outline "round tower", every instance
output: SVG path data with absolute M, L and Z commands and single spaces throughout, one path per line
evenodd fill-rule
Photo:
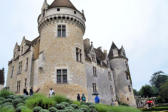
M 132 86 L 132 82 L 131 78 L 128 64 L 128 60 L 125 54 L 125 51 L 123 47 L 120 48 L 122 49 L 118 49 L 116 45 L 113 42 L 108 56 L 108 58 L 109 56 L 110 66 L 112 70 L 114 75 L 114 79 L 116 91 L 117 98 L 119 102 L 119 103 L 123 103 L 127 104 L 131 106 L 136 106 L 136 104 L 135 100 Z
M 40 51 L 38 67 L 39 65 L 38 84 L 38 85 L 41 90 L 47 94 L 48 94 L 49 88 L 53 88 L 56 92 L 56 94 L 62 94 L 72 99 L 76 99 L 77 92 L 81 94 L 84 93 L 87 98 L 86 78 L 85 74 L 84 61 L 85 61 L 84 56 L 83 40 L 83 36 L 85 32 L 85 19 L 83 11 L 81 12 L 75 8 L 75 6 L 68 0 L 54 0 L 52 4 L 48 5 L 47 1 L 45 0 L 42 8 L 41 13 L 38 19 L 38 28 L 40 36 L 40 42 L 39 53 Z

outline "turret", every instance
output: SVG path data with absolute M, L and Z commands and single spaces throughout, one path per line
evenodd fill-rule
M 55 0 L 49 5 L 48 5 L 46 0 L 45 0 L 41 11 L 45 10 L 45 14 L 40 14 L 39 18 L 38 19 L 38 27 L 40 35 L 40 42 L 39 55 L 38 66 L 39 70 L 38 75 L 40 76 L 33 76 L 35 77 L 39 77 L 39 82 L 35 86 L 39 88 L 47 94 L 48 94 L 48 89 L 45 88 L 52 88 L 57 91 L 58 94 L 63 94 L 74 100 L 76 99 L 76 94 L 80 93 L 80 94 L 84 93 L 87 98 L 86 76 L 84 62 L 85 62 L 84 55 L 83 41 L 83 37 L 85 30 L 85 21 L 84 14 L 76 9 L 74 5 L 69 1 L 71 0 Z M 46 85 L 42 87 L 41 86 L 41 85 Z M 67 92 L 64 91 L 69 91 Z
M 112 42 L 112 45 L 110 51 L 108 55 L 109 60 L 111 69 L 112 69 L 114 75 L 114 79 L 116 91 L 117 98 L 120 103 L 124 103 L 129 105 L 132 106 L 136 106 L 135 100 L 133 92 L 132 83 L 130 73 L 129 71 L 128 60 L 126 56 L 125 51 L 123 45 L 119 50 L 117 47 L 114 42 L 113 44 Z

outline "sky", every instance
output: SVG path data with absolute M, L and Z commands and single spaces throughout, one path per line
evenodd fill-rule
M 168 74 L 168 51 L 167 53 L 168 45 L 168 0 L 71 0 L 78 10 L 84 10 L 86 18 L 86 30 L 84 38 L 90 38 L 91 42 L 92 40 L 95 48 L 100 46 L 104 49 L 109 50 L 113 40 L 119 48 L 123 45 L 126 51 L 127 56 L 129 60 L 129 65 L 133 83 L 133 88 L 139 90 L 142 85 L 149 84 L 149 81 L 153 73 L 161 70 Z M 21 43 L 23 36 L 26 36 L 26 39 L 32 40 L 38 36 L 38 28 L 37 20 L 38 16 L 41 12 L 41 7 L 43 3 L 43 0 L 1 0 L 0 21 L 0 68 L 5 67 L 5 73 L 7 76 L 8 62 L 13 56 L 13 50 L 16 42 Z M 48 0 L 48 3 L 51 4 L 53 0 Z

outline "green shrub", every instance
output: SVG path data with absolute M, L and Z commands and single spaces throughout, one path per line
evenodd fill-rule
M 4 89 L 0 91 L 0 97 L 4 97 L 5 98 L 9 96 L 9 95 L 13 95 L 13 93 L 5 89 Z
M 6 106 L 0 107 L 0 112 L 15 112 L 15 110 L 12 105 L 10 105 Z
M 51 98 L 58 103 L 64 102 L 71 103 L 72 103 L 72 101 L 64 96 L 58 95 L 54 96 Z
M 13 104 L 10 102 L 6 102 L 0 105 L 3 106 L 8 106 Z
M 15 108 L 17 106 L 17 104 L 22 103 L 23 103 L 23 100 L 20 98 L 16 99 L 15 98 L 12 102 Z
M 74 109 L 78 109 L 79 108 L 77 104 L 71 104 L 71 105 Z
M 17 97 L 14 95 L 10 95 L 6 97 L 10 99 L 15 99 Z
M 67 112 L 67 110 L 57 110 L 57 112 Z
M 66 107 L 65 110 L 69 112 L 74 112 L 74 108 L 70 106 L 68 107 Z
M 4 97 L 0 97 L 0 101 L 2 101 L 6 99 Z
M 66 107 L 70 105 L 69 103 L 65 102 L 61 102 L 60 104 L 65 106 Z
M 73 104 L 75 104 L 79 106 L 80 106 L 80 102 L 78 101 L 73 101 Z
M 34 107 L 33 112 L 41 112 L 39 111 L 43 108 L 39 106 L 35 106 L 37 107 Z
M 56 106 L 55 107 L 59 110 L 61 110 L 65 108 L 65 106 L 61 104 L 56 104 Z
M 25 106 L 21 106 L 16 108 L 16 112 L 32 112 L 32 110 L 31 110 Z
M 6 98 L 8 99 L 4 99 L 3 102 L 4 103 L 8 102 L 12 102 L 12 99 Z
M 51 112 L 57 112 L 57 109 L 54 107 L 50 107 L 49 110 Z
M 82 112 L 84 111 L 80 109 L 76 109 L 72 112 Z
M 15 106 L 17 107 L 24 106 L 24 103 L 19 103 Z
M 55 103 L 53 99 L 49 98 L 48 98 L 45 96 L 40 94 L 36 94 L 30 97 L 26 100 L 26 106 L 30 108 L 34 108 L 35 106 L 39 106 L 45 109 L 47 109 L 55 105 Z
M 41 109 L 40 112 L 49 112 L 49 111 L 45 109 Z

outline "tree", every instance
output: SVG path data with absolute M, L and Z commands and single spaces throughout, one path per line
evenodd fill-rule
M 168 81 L 166 82 L 165 83 L 161 85 L 160 90 L 160 96 L 162 100 L 163 98 L 165 102 L 168 102 Z
M 142 88 L 140 90 L 140 95 L 143 97 L 150 97 L 154 96 L 154 92 L 153 88 L 149 85 L 144 85 L 146 86 L 142 86 Z
M 138 93 L 140 92 L 135 89 L 133 89 L 134 94 L 135 96 L 139 96 L 140 94 Z
M 165 72 L 159 71 L 155 73 L 152 75 L 152 77 L 150 81 L 151 85 L 157 88 L 157 89 L 161 88 L 159 87 L 168 80 L 168 76 L 163 73 Z

